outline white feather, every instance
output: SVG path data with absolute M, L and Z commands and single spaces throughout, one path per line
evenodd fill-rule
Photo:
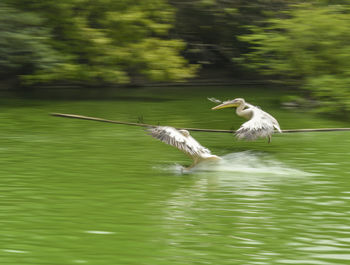
M 264 138 L 273 135 L 275 128 L 278 132 L 282 132 L 280 128 L 279 124 L 276 119 L 266 112 L 257 107 L 247 103 L 246 104 L 247 109 L 243 111 L 249 112 L 251 118 L 247 122 L 243 123 L 236 133 L 237 138 L 242 139 L 250 140 L 254 140 L 260 137 Z
M 216 103 L 222 103 L 222 101 L 213 97 L 209 98 L 206 98 L 210 101 Z
M 279 132 L 282 132 L 278 123 L 276 119 L 266 112 L 262 110 L 258 107 L 252 105 L 248 103 L 242 98 L 238 98 L 226 101 L 217 106 L 213 108 L 214 110 L 219 109 L 236 107 L 236 114 L 241 117 L 243 117 L 249 121 L 242 124 L 240 128 L 236 132 L 237 138 L 241 139 L 254 140 L 260 137 L 267 137 L 270 141 L 275 129 Z
M 148 130 L 151 136 L 165 143 L 173 146 L 182 151 L 193 159 L 195 165 L 201 161 L 209 159 L 219 159 L 219 157 L 211 154 L 210 150 L 206 148 L 199 144 L 199 142 L 194 139 L 187 130 L 178 130 L 172 127 L 166 126 L 156 126 L 158 127 L 149 128 Z

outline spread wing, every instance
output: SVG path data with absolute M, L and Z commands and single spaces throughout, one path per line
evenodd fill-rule
M 249 106 L 252 112 L 252 116 L 250 120 L 242 124 L 240 128 L 237 130 L 236 135 L 238 139 L 254 140 L 261 137 L 264 138 L 272 135 L 275 129 L 282 132 L 278 123 L 276 119 L 269 114 L 257 107 L 253 106 Z
M 201 145 L 192 137 L 191 137 L 187 131 L 185 131 L 187 135 L 186 136 L 176 129 L 172 127 L 166 126 L 158 126 L 151 128 L 147 129 L 150 135 L 159 140 L 165 143 L 173 146 L 182 151 L 188 155 L 193 159 L 198 158 L 202 158 L 211 155 L 211 151 Z
M 216 103 L 222 103 L 224 102 L 220 100 L 213 97 L 209 98 L 206 98 L 210 101 Z

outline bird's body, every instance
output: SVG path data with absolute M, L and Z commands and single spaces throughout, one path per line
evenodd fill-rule
M 168 126 L 159 126 L 153 127 L 148 129 L 150 135 L 159 140 L 165 143 L 173 146 L 180 150 L 189 156 L 193 160 L 193 164 L 188 168 L 191 168 L 201 162 L 206 161 L 211 161 L 220 160 L 220 157 L 212 154 L 210 150 L 204 147 L 197 142 L 190 134 L 187 130 L 178 130 L 172 127 Z
M 271 136 L 274 132 L 276 130 L 281 133 L 282 132 L 279 125 L 278 121 L 272 116 L 266 112 L 255 106 L 248 103 L 242 98 L 237 98 L 237 99 L 226 101 L 211 109 L 218 109 L 232 107 L 236 107 L 236 114 L 241 117 L 249 120 L 242 124 L 240 128 L 235 133 L 237 138 L 239 139 L 254 140 L 258 138 L 268 138 L 271 142 Z

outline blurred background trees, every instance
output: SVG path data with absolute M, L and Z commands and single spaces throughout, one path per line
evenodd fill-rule
M 10 10 L 14 19 L 10 20 L 3 17 L 1 21 L 5 25 L 1 29 L 2 34 L 13 36 L 0 46 L 10 47 L 17 43 L 17 54 L 25 50 L 31 55 L 21 58 L 21 63 L 26 69 L 19 70 L 15 73 L 26 83 L 45 82 L 56 80 L 91 82 L 130 83 L 134 77 L 141 75 L 155 81 L 180 80 L 192 77 L 197 66 L 188 64 L 186 60 L 180 54 L 181 50 L 185 47 L 185 43 L 179 39 L 170 39 L 167 34 L 173 23 L 175 10 L 163 0 L 134 1 L 128 0 L 121 1 L 105 0 L 90 1 L 86 0 L 39 1 L 23 0 L 12 0 L 1 7 L 3 14 Z M 54 63 L 50 67 L 44 66 L 38 53 L 42 54 L 44 47 L 51 51 L 58 59 L 49 58 L 46 60 Z M 18 60 L 14 54 L 4 51 L 12 62 Z M 2 72 L 10 71 L 4 63 Z M 23 42 L 19 43 L 18 38 L 23 38 Z M 29 45 L 27 39 L 33 39 Z M 12 25 L 17 21 L 17 26 Z
M 307 92 L 308 96 L 320 100 L 323 111 L 334 109 L 350 113 L 350 40 L 349 0 L 251 0 L 247 1 L 235 0 L 151 0 L 143 1 L 121 0 L 62 0 L 58 1 L 48 0 L 43 1 L 27 0 L 3 0 L 0 6 L 0 76 L 2 80 L 12 79 L 18 81 L 23 85 L 32 86 L 38 83 L 62 82 L 100 85 L 108 83 L 115 84 L 132 84 L 153 81 L 183 81 L 202 74 L 201 69 L 215 72 L 222 71 L 230 72 L 231 77 L 255 79 L 265 75 L 274 80 L 290 85 Z
M 348 6 L 340 5 L 323 5 L 321 0 L 318 5 L 308 3 L 298 5 L 284 14 L 286 18 L 271 18 L 266 21 L 266 25 L 261 27 L 253 26 L 249 27 L 252 33 L 239 37 L 251 45 L 251 51 L 244 55 L 248 67 L 254 68 L 266 75 L 279 76 L 284 83 L 291 83 L 309 92 L 312 97 L 320 100 L 320 110 L 324 112 L 336 111 L 342 114 L 350 111 L 350 15 Z
M 58 53 L 51 47 L 50 42 L 52 38 L 48 28 L 45 27 L 43 19 L 37 14 L 32 12 L 22 11 L 0 3 L 0 75 L 2 79 L 14 79 L 22 75 L 29 75 L 36 71 L 53 68 L 55 63 L 60 61 Z
M 242 54 L 248 52 L 250 44 L 239 39 L 240 35 L 249 33 L 248 25 L 263 25 L 266 19 L 274 16 L 284 10 L 289 9 L 289 5 L 299 1 L 287 0 L 252 0 L 248 1 L 234 0 L 193 0 L 189 1 L 183 0 L 169 0 L 171 4 L 177 8 L 175 27 L 171 32 L 173 36 L 178 36 L 186 42 L 187 47 L 185 56 L 195 63 L 199 63 L 205 67 L 218 68 L 230 68 L 232 75 L 239 77 L 243 74 L 249 74 L 245 68 L 242 68 Z

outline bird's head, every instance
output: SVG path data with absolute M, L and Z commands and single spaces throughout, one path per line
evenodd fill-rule
M 212 110 L 222 109 L 224 108 L 228 108 L 237 107 L 243 104 L 245 104 L 245 100 L 242 98 L 236 98 L 236 99 L 225 101 L 221 104 L 212 108 Z

